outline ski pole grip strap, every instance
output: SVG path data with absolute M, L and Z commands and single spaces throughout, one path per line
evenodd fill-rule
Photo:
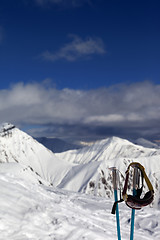
M 114 214 L 115 214 L 117 203 L 118 202 L 114 202 L 111 213 Z
M 144 170 L 143 175 L 144 173 L 144 178 L 149 189 L 149 190 L 154 192 L 153 187 L 145 172 Z
M 141 164 L 137 162 L 134 162 L 130 164 L 129 167 L 132 166 L 137 166 L 137 168 L 139 168 L 141 170 L 145 180 L 150 191 L 153 191 L 153 187 L 151 183 L 146 174 L 145 169 Z
M 126 177 L 124 186 L 122 194 L 122 196 L 125 196 L 127 191 L 128 182 L 129 176 L 129 169 L 127 169 L 126 173 Z
M 114 202 L 111 213 L 114 214 L 115 214 L 116 210 L 117 204 L 124 201 L 125 200 L 121 199 L 118 201 Z

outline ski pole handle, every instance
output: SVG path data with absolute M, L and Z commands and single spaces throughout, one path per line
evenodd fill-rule
M 138 167 L 137 169 L 136 165 L 132 168 L 134 168 L 133 179 L 133 196 L 137 195 L 136 194 L 139 182 L 139 176 L 140 178 Z M 134 229 L 135 213 L 135 209 L 132 209 L 131 219 L 131 223 L 130 236 L 130 240 L 133 240 L 134 238 Z
M 117 190 L 118 186 L 117 185 L 117 171 L 116 167 L 113 167 L 109 169 L 112 171 L 112 175 L 113 189 L 116 190 Z
M 117 169 L 114 167 L 110 168 L 110 169 L 112 172 L 113 184 L 114 194 L 115 202 L 119 201 L 118 200 L 117 191 L 118 187 L 117 184 L 118 186 L 117 182 L 118 180 Z M 117 230 L 117 234 L 118 240 L 121 240 L 120 225 L 119 215 L 119 211 L 118 204 L 116 206 L 116 216 Z
M 134 167 L 134 171 L 133 180 L 133 189 L 135 189 L 136 190 L 138 186 L 139 182 L 139 172 L 137 167 Z

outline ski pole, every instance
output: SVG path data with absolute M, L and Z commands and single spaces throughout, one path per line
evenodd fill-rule
M 118 201 L 117 192 L 118 186 L 117 188 L 117 183 L 118 179 L 117 178 L 118 174 L 117 176 L 118 173 L 115 167 L 111 168 L 112 171 L 113 183 L 114 194 L 115 202 Z M 119 210 L 118 205 L 117 203 L 116 210 L 116 218 L 117 228 L 117 232 L 118 240 L 121 240 L 120 227 L 119 214 Z
M 137 186 L 139 182 L 139 174 L 138 169 L 135 165 L 134 167 L 133 180 L 133 196 L 135 196 L 137 191 L 136 188 L 137 190 Z M 134 238 L 134 227 L 135 213 L 135 209 L 132 209 L 131 218 L 131 223 L 130 236 L 130 240 L 133 240 Z

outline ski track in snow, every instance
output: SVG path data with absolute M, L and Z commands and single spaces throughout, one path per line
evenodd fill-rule
M 0 240 L 72 240 L 112 240 L 117 239 L 115 216 L 111 214 L 111 210 L 114 200 L 91 196 L 80 193 L 71 192 L 57 188 L 40 185 L 23 180 L 8 173 L 0 173 L 0 187 L 1 191 L 0 198 Z M 147 240 L 149 239 L 156 240 L 160 239 L 160 220 L 159 215 L 160 211 L 150 207 L 146 207 L 144 210 L 136 211 L 135 224 L 135 239 Z M 126 240 L 129 239 L 130 225 L 130 218 L 131 210 L 123 203 L 119 204 L 122 239 Z

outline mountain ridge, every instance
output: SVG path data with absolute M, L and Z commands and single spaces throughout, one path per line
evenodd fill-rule
M 8 126 L 8 131 L 5 127 L 5 134 L 0 135 L 0 163 L 16 163 L 27 167 L 29 175 L 32 168 L 35 177 L 38 183 L 41 177 L 47 184 L 51 184 L 56 187 L 63 188 L 67 190 L 111 198 L 113 196 L 112 179 L 112 174 L 109 167 L 115 167 L 120 171 L 121 187 L 123 187 L 125 171 L 130 163 L 136 161 L 140 162 L 145 167 L 147 175 L 148 175 L 155 189 L 156 196 L 155 201 L 157 204 L 160 200 L 158 189 L 160 185 L 159 178 L 160 180 L 160 149 L 146 148 L 132 143 L 127 140 L 116 137 L 108 138 L 97 142 L 91 146 L 76 150 L 70 150 L 66 152 L 53 154 L 53 152 L 49 150 L 30 136 L 17 128 L 16 127 Z M 20 172 L 22 172 L 24 168 L 20 168 Z M 148 188 L 145 186 L 144 191 Z
M 111 159 L 119 157 L 132 157 L 137 158 L 143 156 L 147 156 L 148 157 L 154 155 L 158 155 L 160 154 L 160 150 L 159 149 L 151 148 L 146 148 L 140 145 L 137 145 L 133 143 L 128 140 L 119 138 L 120 137 L 112 137 L 110 138 L 109 138 L 97 141 L 92 145 L 91 146 L 87 146 L 83 148 L 76 150 L 72 150 L 65 152 L 56 154 L 56 156 L 61 156 L 61 158 L 64 158 L 71 162 L 77 163 L 77 155 L 78 156 L 83 155 L 83 156 L 82 160 L 79 156 L 79 161 L 78 163 L 83 162 L 87 163 L 86 162 L 94 160 L 94 161 L 99 160 L 99 159 L 104 157 L 104 159 Z

